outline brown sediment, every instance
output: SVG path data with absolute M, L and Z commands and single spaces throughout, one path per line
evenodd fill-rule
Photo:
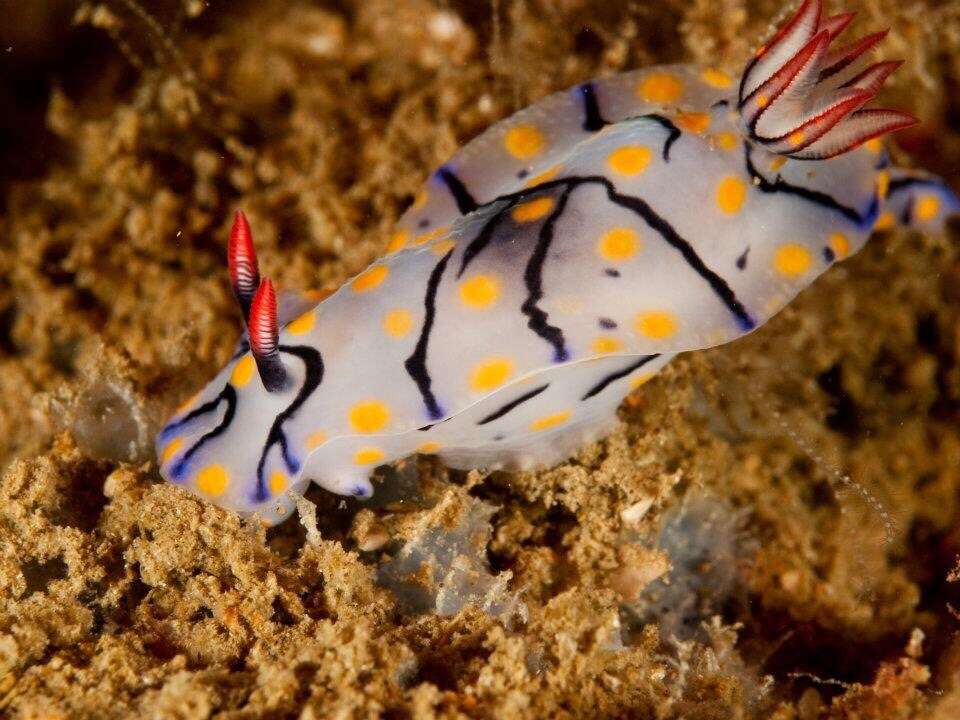
M 254 227 L 263 271 L 284 288 L 314 288 L 342 282 L 383 250 L 391 227 L 429 171 L 489 124 L 532 100 L 591 76 L 658 62 L 693 60 L 735 70 L 780 7 L 774 0 L 619 4 L 589 0 L 480 3 L 373 0 L 328 8 L 269 1 L 208 9 L 189 3 L 150 7 L 172 34 L 177 57 L 121 2 L 81 11 L 79 20 L 112 29 L 144 66 L 135 70 L 100 32 L 41 20 L 14 22 L 13 63 L 50 85 L 32 105 L 13 84 L 2 89 L 16 109 L 45 121 L 5 145 L 0 286 L 0 672 L 0 714 L 16 718 L 251 717 L 422 717 L 949 718 L 960 704 L 956 563 L 960 539 L 960 231 L 930 237 L 904 231 L 879 235 L 857 256 L 835 267 L 764 328 L 735 344 L 682 358 L 628 400 L 617 433 L 556 468 L 539 473 L 451 473 L 427 458 L 391 470 L 368 507 L 314 490 L 320 539 L 294 521 L 266 532 L 159 481 L 149 441 L 164 416 L 199 388 L 230 355 L 239 325 L 226 274 L 224 242 L 233 210 L 242 205 Z M 948 3 L 925 3 L 923 11 L 891 0 L 867 0 L 852 31 L 890 24 L 885 53 L 908 60 L 891 81 L 887 102 L 922 116 L 923 128 L 900 137 L 897 157 L 954 178 L 960 165 L 958 11 Z M 491 533 L 470 535 L 457 568 L 481 589 L 499 587 L 523 608 L 506 616 L 469 606 L 447 616 L 406 608 L 379 569 L 425 528 L 490 516 Z M 427 566 L 402 578 L 431 600 L 450 587 L 445 574 Z M 848 473 L 884 505 L 889 522 L 856 492 L 833 486 L 834 467 Z M 681 543 L 686 523 L 702 526 L 701 545 L 666 554 L 647 540 Z M 679 586 L 695 601 L 663 609 L 650 597 L 684 599 Z

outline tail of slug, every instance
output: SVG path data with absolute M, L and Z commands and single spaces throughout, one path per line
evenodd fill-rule
M 821 0 L 804 0 L 797 12 L 770 40 L 759 48 L 744 70 L 739 87 L 738 109 L 750 139 L 772 152 L 797 159 L 812 160 L 826 159 L 851 150 L 869 139 L 915 124 L 915 117 L 897 110 L 864 107 L 876 94 L 887 77 L 900 66 L 901 61 L 883 61 L 865 67 L 857 60 L 885 37 L 887 31 L 875 33 L 838 48 L 831 48 L 831 43 L 853 19 L 855 13 L 845 13 L 829 17 L 822 17 Z

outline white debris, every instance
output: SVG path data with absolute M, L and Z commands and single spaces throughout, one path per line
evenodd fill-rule
M 428 21 L 427 27 L 428 31 L 433 38 L 440 42 L 448 42 L 453 40 L 462 33 L 464 26 L 463 22 L 455 13 L 448 11 L 439 11 L 432 14 Z
M 700 635 L 703 621 L 720 611 L 737 590 L 738 565 L 749 550 L 743 543 L 740 530 L 744 516 L 723 499 L 710 495 L 689 496 L 676 508 L 664 514 L 655 545 L 670 561 L 669 573 L 645 586 L 639 593 L 638 599 L 627 606 L 640 623 L 657 623 L 663 636 L 684 641 Z
M 487 561 L 486 550 L 492 535 L 490 520 L 496 510 L 493 506 L 471 497 L 459 489 L 451 489 L 431 511 L 425 514 L 407 542 L 394 557 L 379 568 L 377 583 L 392 590 L 403 611 L 415 614 L 435 612 L 441 615 L 452 615 L 469 605 L 474 605 L 509 624 L 514 618 L 526 619 L 526 606 L 507 588 L 512 573 L 492 574 Z
M 653 497 L 649 497 L 633 504 L 621 511 L 621 518 L 624 523 L 629 526 L 636 526 L 643 518 L 652 506 L 654 501 Z
M 305 498 L 304 496 L 289 490 L 287 495 L 294 500 L 300 520 L 306 531 L 306 541 L 308 544 L 317 545 L 321 542 L 322 538 L 317 526 L 316 509 L 316 505 Z

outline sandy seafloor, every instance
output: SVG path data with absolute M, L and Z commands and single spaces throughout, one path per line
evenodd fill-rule
M 225 240 L 232 212 L 243 206 L 254 225 L 263 270 L 283 287 L 306 288 L 340 284 L 383 251 L 390 228 L 429 171 L 489 124 L 545 94 L 597 75 L 663 62 L 694 60 L 735 72 L 780 9 L 773 0 L 673 0 L 644 3 L 591 0 L 261 2 L 148 3 L 155 26 L 122 0 L 99 5 L 37 3 L 4 12 L 0 176 L 0 716 L 15 718 L 739 718 L 960 718 L 960 583 L 955 576 L 960 534 L 960 225 L 938 236 L 898 231 L 877 234 L 861 254 L 833 268 L 768 325 L 736 344 L 682 357 L 625 402 L 616 434 L 556 468 L 536 473 L 452 473 L 427 457 L 385 471 L 372 504 L 341 500 L 315 489 L 316 533 L 296 518 L 270 531 L 247 524 L 160 481 L 150 441 L 163 419 L 229 357 L 239 326 L 225 271 Z M 896 159 L 957 179 L 960 162 L 960 3 L 863 0 L 853 32 L 891 26 L 884 54 L 905 59 L 883 99 L 924 119 L 891 147 Z M 834 481 L 848 471 L 882 509 Z

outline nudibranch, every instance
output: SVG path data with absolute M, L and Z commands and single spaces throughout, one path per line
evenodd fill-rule
M 238 212 L 229 242 L 229 274 L 248 329 L 229 364 L 160 431 L 156 445 L 163 477 L 225 507 L 275 524 L 293 512 L 292 491 L 303 492 L 310 480 L 335 493 L 368 498 L 373 468 L 415 453 L 436 454 L 452 468 L 525 468 L 557 462 L 612 427 L 620 401 L 681 352 L 723 344 L 759 327 L 830 266 L 860 250 L 873 230 L 898 223 L 932 230 L 960 203 L 940 179 L 892 168 L 878 137 L 916 122 L 906 112 L 866 107 L 898 62 L 861 63 L 885 33 L 833 47 L 854 14 L 822 15 L 820 0 L 804 0 L 793 17 L 751 57 L 738 80 L 719 70 L 677 65 L 655 67 L 587 82 L 538 102 L 489 128 L 433 173 L 397 227 L 383 256 L 327 298 L 275 291 L 269 279 L 260 278 L 249 226 Z

